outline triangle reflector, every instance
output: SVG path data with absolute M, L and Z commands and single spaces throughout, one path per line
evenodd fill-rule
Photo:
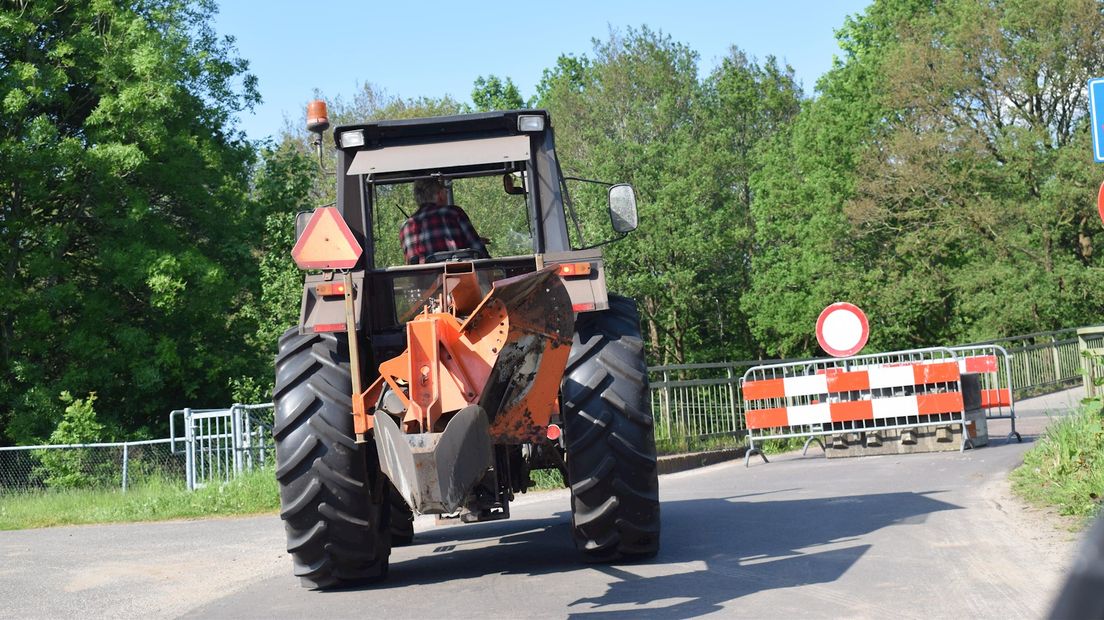
M 303 233 L 297 241 L 292 251 L 292 256 L 300 269 L 349 269 L 354 268 L 362 253 L 362 249 L 338 210 L 334 207 L 322 207 L 314 211 Z

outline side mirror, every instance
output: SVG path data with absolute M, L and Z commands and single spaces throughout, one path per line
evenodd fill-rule
M 295 241 L 297 242 L 303 234 L 310 219 L 313 214 L 313 210 L 305 210 L 297 213 L 295 220 Z
M 636 229 L 638 225 L 637 210 L 635 193 L 631 185 L 625 184 L 616 184 L 608 188 L 608 204 L 612 226 L 615 231 L 621 234 L 625 234 Z
M 512 195 L 524 195 L 526 192 L 524 187 L 520 187 L 515 184 L 515 179 L 512 173 L 508 173 L 503 176 L 503 185 L 505 193 Z

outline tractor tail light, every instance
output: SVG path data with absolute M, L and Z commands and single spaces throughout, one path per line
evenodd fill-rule
M 558 266 L 558 272 L 561 277 L 579 277 L 590 276 L 592 269 L 592 265 L 587 262 L 582 262 L 578 263 L 563 263 Z
M 344 283 L 320 283 L 315 286 L 316 293 L 320 296 L 343 296 L 346 291 Z

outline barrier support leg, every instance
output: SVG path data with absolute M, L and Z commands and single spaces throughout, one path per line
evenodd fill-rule
M 817 436 L 810 436 L 804 444 L 803 448 L 802 455 L 805 456 L 810 445 L 813 442 L 817 443 L 822 450 L 822 453 L 826 453 L 826 448 L 822 440 Z
M 960 448 L 960 453 L 964 453 L 968 445 L 972 450 L 974 447 L 972 440 L 968 437 L 965 423 L 962 426 L 962 433 L 963 437 L 962 444 Z
M 762 451 L 755 447 L 754 440 L 751 436 L 749 431 L 748 437 L 749 445 L 748 450 L 745 454 L 745 468 L 749 467 L 751 457 L 756 454 L 760 456 L 765 464 L 770 462 Z
M 769 461 L 763 452 L 757 448 L 749 448 L 745 455 L 745 467 L 749 467 L 750 458 L 754 455 L 757 455 L 761 457 L 764 463 L 769 463 Z
M 1007 438 L 1010 443 L 1014 436 L 1018 443 L 1022 443 L 1022 438 L 1020 434 L 1016 430 L 1015 416 L 1014 412 L 1010 415 L 1011 427 L 1011 431 L 1007 437 Z

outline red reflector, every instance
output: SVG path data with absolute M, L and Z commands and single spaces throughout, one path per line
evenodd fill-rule
M 314 333 L 338 332 L 346 331 L 346 324 L 342 323 L 338 323 L 334 324 L 316 324 L 313 328 Z
M 591 302 L 583 303 L 573 304 L 572 309 L 575 312 L 591 311 L 595 309 L 595 304 Z
M 581 263 L 566 263 L 558 265 L 558 272 L 562 277 L 583 276 L 589 275 L 591 273 L 592 267 L 590 263 L 583 262 Z
M 301 269 L 353 269 L 362 253 L 362 249 L 338 210 L 333 207 L 324 207 L 316 210 L 311 216 L 303 233 L 297 241 L 292 251 L 292 257 Z
M 316 293 L 321 296 L 328 296 L 345 295 L 345 285 L 342 283 L 323 283 L 315 285 Z
M 554 424 L 549 424 L 546 431 L 547 438 L 554 441 L 559 439 L 562 433 L 561 429 L 558 425 Z

